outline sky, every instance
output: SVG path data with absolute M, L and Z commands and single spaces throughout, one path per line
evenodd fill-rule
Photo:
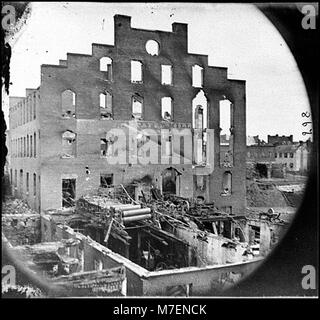
M 228 67 L 228 78 L 246 80 L 246 89 L 247 135 L 258 135 L 265 140 L 268 134 L 293 135 L 295 141 L 305 140 L 310 136 L 301 134 L 306 128 L 302 126 L 305 118 L 301 118 L 301 113 L 310 110 L 306 89 L 294 58 L 284 40 L 269 20 L 252 4 L 178 3 L 102 3 L 66 2 L 31 2 L 31 14 L 22 28 L 10 41 L 13 46 L 12 58 L 10 66 L 11 76 L 10 96 L 25 96 L 25 88 L 37 88 L 40 84 L 40 64 L 59 64 L 59 59 L 66 59 L 67 52 L 91 54 L 91 43 L 114 44 L 113 15 L 122 14 L 131 16 L 131 27 L 154 30 L 172 31 L 172 22 L 188 23 L 188 53 L 208 54 L 210 66 Z M 4 110 L 6 117 L 9 109 L 5 106 Z

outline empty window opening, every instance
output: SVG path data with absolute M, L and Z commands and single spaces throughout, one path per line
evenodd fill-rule
M 73 132 L 69 130 L 66 130 L 62 135 L 62 157 L 67 158 L 71 157 L 75 157 L 76 153 L 76 134 Z
M 157 56 L 159 53 L 159 43 L 157 41 L 153 40 L 148 40 L 146 43 L 146 49 L 147 53 L 153 56 Z
M 229 100 L 225 99 L 220 101 L 219 106 L 219 111 L 220 119 L 219 117 L 220 131 L 220 165 L 224 167 L 233 167 L 233 154 L 234 138 L 233 115 L 233 104 Z
M 232 133 L 232 118 L 231 120 L 232 114 L 232 103 L 228 100 L 221 100 L 219 104 L 220 120 L 220 136 L 223 135 L 226 139 L 226 141 L 221 141 L 220 145 L 221 144 L 224 143 L 228 143 L 230 136 Z
M 112 80 L 112 59 L 108 57 L 102 57 L 100 60 L 100 71 L 106 72 L 107 74 L 107 80 Z
M 203 108 L 201 105 L 198 105 L 195 110 L 195 128 L 198 129 L 203 129 L 204 125 Z
M 204 90 L 200 90 L 196 96 L 192 101 L 192 122 L 193 128 L 198 129 L 206 129 L 207 127 L 207 111 L 208 101 L 203 91 Z
M 172 121 L 172 98 L 170 97 L 163 97 L 161 100 L 161 109 L 162 119 L 166 121 Z
M 113 119 L 112 100 L 112 95 L 108 92 L 104 93 L 101 93 L 99 97 L 100 103 L 100 112 L 101 118 L 106 119 Z
M 33 99 L 33 109 L 32 114 L 33 112 L 33 119 L 36 119 L 36 94 L 34 94 Z
M 62 116 L 67 118 L 71 118 L 76 116 L 75 112 L 76 100 L 76 95 L 73 91 L 69 90 L 64 90 L 61 95 L 62 107 Z
M 14 186 L 17 187 L 17 170 L 15 170 L 14 173 Z
M 170 65 L 161 65 L 161 83 L 164 85 L 172 85 L 172 66 Z
M 140 133 L 136 136 L 137 142 L 137 146 L 138 156 L 143 157 L 143 156 L 150 157 L 150 148 L 148 149 L 143 148 L 145 144 L 149 142 L 151 138 L 149 138 L 151 137 L 144 134 L 140 134 Z
M 260 247 L 260 227 L 252 225 L 249 225 L 249 245 L 250 245 L 253 252 L 253 255 L 259 255 Z
M 29 157 L 29 135 L 27 135 L 27 157 Z
M 164 133 L 162 137 L 162 144 L 163 142 L 162 150 L 162 154 L 167 157 L 173 156 L 172 155 L 172 135 L 168 135 Z
M 178 180 L 180 173 L 175 169 L 171 167 L 166 169 L 162 172 L 162 191 L 164 194 L 168 193 L 172 194 L 176 194 L 176 188 Z
M 62 179 L 62 207 L 72 207 L 75 205 L 76 185 L 76 179 Z
M 36 190 L 36 186 L 37 188 L 36 183 L 37 185 L 36 178 L 36 173 L 34 173 L 33 176 L 33 194 L 35 197 L 37 193 Z
M 32 135 L 30 135 L 30 157 L 33 157 L 33 142 Z
M 204 191 L 205 189 L 205 176 L 201 175 L 197 175 L 195 176 L 196 178 L 196 188 L 201 191 Z
M 222 184 L 222 191 L 221 195 L 225 196 L 230 195 L 231 195 L 232 189 L 232 176 L 231 172 L 225 172 L 223 173 Z
M 256 171 L 260 178 L 268 178 L 268 169 L 266 164 L 261 163 L 257 163 L 255 167 Z
M 19 189 L 21 190 L 19 190 L 22 194 L 23 190 L 23 171 L 24 170 L 20 169 L 20 174 L 19 185 Z
M 192 68 L 192 86 L 194 87 L 201 88 L 203 85 L 203 68 L 198 65 L 194 65 Z
M 106 188 L 113 185 L 113 174 L 100 174 L 100 187 L 105 188 Z
M 194 155 L 194 160 L 195 164 L 200 165 L 205 165 L 207 157 L 206 138 L 207 138 L 206 134 L 207 122 L 207 105 L 208 105 L 206 96 L 202 90 L 200 90 L 192 102 L 192 125 L 194 129 L 194 147 L 193 151 Z
M 132 97 L 132 117 L 135 119 L 142 119 L 143 105 L 143 99 L 140 95 L 136 95 Z
M 114 140 L 111 138 L 107 139 L 104 138 L 100 139 L 100 153 L 101 157 L 105 157 L 113 155 L 113 146 Z
M 23 157 L 27 156 L 26 155 L 26 137 L 23 137 Z
M 29 172 L 27 172 L 26 175 L 26 192 L 29 193 Z
M 132 60 L 131 63 L 131 82 L 138 82 L 138 83 L 143 81 L 142 74 L 142 63 L 139 61 Z

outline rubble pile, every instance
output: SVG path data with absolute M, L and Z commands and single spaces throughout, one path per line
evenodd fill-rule
M 264 190 L 260 188 L 259 189 L 258 183 L 250 181 L 251 182 L 247 182 L 247 206 L 252 207 L 284 207 L 288 206 L 283 196 L 280 191 L 275 188 L 266 189 Z
M 30 208 L 25 200 L 19 199 L 9 198 L 3 203 L 2 210 L 2 214 L 38 214 L 38 213 Z
M 36 212 L 29 208 L 26 202 L 22 200 L 18 199 L 8 199 L 3 203 L 2 210 L 2 231 L 7 239 L 9 240 L 12 245 L 16 245 L 31 244 L 36 243 L 40 241 L 40 215 Z

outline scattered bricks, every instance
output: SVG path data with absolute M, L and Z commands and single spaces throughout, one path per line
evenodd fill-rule
M 40 215 L 29 208 L 25 202 L 21 200 L 17 199 L 10 199 L 3 203 L 2 226 L 2 231 L 6 237 L 13 246 L 25 244 L 32 244 L 36 243 L 40 241 Z

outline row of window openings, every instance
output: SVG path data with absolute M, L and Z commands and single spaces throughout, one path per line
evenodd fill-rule
M 104 158 L 104 157 L 113 156 L 117 156 L 117 150 L 115 150 L 114 145 L 114 144 L 116 140 L 111 138 L 107 139 L 104 138 L 100 139 L 100 156 Z M 144 150 L 143 147 L 146 143 L 150 141 L 151 137 L 144 135 L 143 134 L 141 138 L 137 138 L 137 155 L 139 156 L 143 156 L 150 157 L 150 149 Z M 162 147 L 162 155 L 165 156 L 172 156 L 173 154 L 173 148 L 172 137 L 173 136 L 169 135 L 164 139 L 164 143 Z M 184 153 L 183 150 L 180 150 L 180 154 L 182 157 Z M 183 145 L 183 142 L 180 144 Z M 182 141 L 183 137 L 181 137 Z M 157 144 L 161 145 L 160 143 Z
M 253 157 L 258 157 L 259 155 L 259 153 L 257 152 L 249 152 L 247 153 L 248 157 L 255 156 Z M 263 157 L 268 157 L 266 156 L 271 157 L 272 157 L 273 153 L 271 152 L 267 152 L 269 153 L 262 152 L 261 155 Z
M 11 124 L 12 128 L 22 125 L 35 119 L 36 119 L 36 95 L 34 95 L 33 99 L 25 98 L 27 99 L 23 102 L 18 103 L 17 107 L 15 111 L 11 112 Z
M 62 207 L 69 207 L 74 206 L 76 195 L 76 179 L 62 179 Z M 222 189 L 221 196 L 227 196 L 231 195 L 232 191 L 232 174 L 229 170 L 223 173 L 222 180 Z M 100 188 L 107 188 L 114 185 L 114 175 L 109 173 L 100 173 Z M 197 189 L 204 190 L 205 182 L 204 176 L 196 176 L 196 185 Z M 36 180 L 34 175 L 34 177 L 34 183 Z
M 131 60 L 131 83 L 143 83 L 143 65 L 141 61 L 135 60 Z M 197 64 L 192 67 L 192 86 L 194 87 L 201 88 L 203 85 L 203 68 Z M 161 65 L 161 85 L 173 85 L 173 74 L 171 65 Z M 108 57 L 104 57 L 100 59 L 100 71 L 106 72 L 107 80 L 112 81 L 112 59 Z
M 76 117 L 75 109 L 76 101 L 76 96 L 74 92 L 70 90 L 65 90 L 62 94 L 62 113 L 63 117 L 68 118 Z M 108 92 L 106 92 L 99 95 L 100 114 L 102 119 L 113 119 L 113 102 L 112 95 Z M 171 97 L 161 97 L 161 116 L 164 121 L 172 121 L 173 101 Z M 141 120 L 143 117 L 143 97 L 136 93 L 132 98 L 132 118 L 134 119 Z
M 277 157 L 282 158 L 282 155 L 284 158 L 288 158 L 290 156 L 291 159 L 292 157 L 293 159 L 294 155 L 293 153 L 274 153 L 274 155 L 276 159 Z M 248 157 L 254 156 L 257 157 L 259 156 L 259 153 L 257 152 L 248 152 Z M 263 152 L 261 154 L 262 157 L 267 157 L 267 154 Z M 269 157 L 272 157 L 273 153 L 271 152 L 268 153 Z
M 206 128 L 207 124 L 207 102 L 204 93 L 200 92 L 193 100 L 193 127 L 199 129 Z M 68 89 L 62 93 L 62 115 L 67 118 L 76 117 L 75 109 L 76 103 L 76 94 L 72 91 Z M 100 112 L 101 118 L 108 119 L 113 119 L 113 99 L 111 94 L 107 91 L 104 93 L 100 93 L 99 98 Z M 143 119 L 143 110 L 144 98 L 137 93 L 132 96 L 131 104 L 132 110 L 132 118 L 139 120 Z M 164 121 L 173 121 L 173 99 L 170 97 L 161 97 L 161 116 Z
M 34 135 L 27 135 L 27 137 L 22 137 L 11 141 L 12 151 L 12 156 L 15 157 L 36 157 L 36 133 L 32 134 Z
M 232 189 L 232 173 L 228 171 L 223 173 L 222 182 L 222 190 L 221 196 L 226 196 L 231 195 Z M 101 173 L 100 176 L 100 187 L 102 188 L 106 188 L 114 185 L 114 174 L 110 173 Z M 197 189 L 201 189 L 202 190 L 204 189 L 205 181 L 204 176 L 195 176 L 196 178 L 196 185 Z M 75 191 L 75 179 L 63 179 L 63 185 L 69 184 L 70 184 L 74 185 L 72 187 L 73 191 Z M 69 189 L 71 186 L 69 185 Z
M 62 136 L 62 158 L 76 157 L 76 134 L 70 131 L 66 131 Z M 117 156 L 117 151 L 114 147 L 114 143 L 116 142 L 116 138 L 100 138 L 100 156 L 104 158 L 110 156 Z M 204 141 L 200 140 L 196 140 L 197 142 L 195 156 L 195 163 L 201 163 L 206 162 L 206 137 Z M 143 156 L 150 157 L 150 149 L 145 150 L 142 148 L 146 143 L 150 141 L 150 136 L 142 135 L 137 141 L 137 156 Z M 173 142 L 172 137 L 173 136 L 169 135 L 164 138 L 162 149 L 162 156 L 173 156 Z M 183 138 L 184 137 L 180 137 L 180 145 L 183 146 L 184 145 Z M 184 156 L 184 152 L 183 147 L 180 151 L 180 156 Z M 202 145 L 199 147 L 198 141 L 201 141 Z
M 17 170 L 15 170 L 14 175 L 15 173 L 14 180 L 13 182 L 12 171 L 12 169 L 10 169 L 10 180 L 11 182 L 14 186 L 16 188 L 18 187 L 17 172 Z M 19 182 L 20 192 L 24 191 L 23 190 L 23 179 L 24 179 L 23 175 L 23 171 L 24 170 L 20 169 L 19 174 Z M 26 183 L 25 181 L 26 189 L 26 193 L 29 194 L 30 188 L 30 177 L 29 172 L 26 172 Z M 33 173 L 33 195 L 36 196 L 36 182 L 37 184 L 36 177 L 36 173 Z M 40 177 L 39 175 L 39 179 L 40 181 Z
M 71 207 L 75 206 L 76 194 L 76 179 L 72 178 L 74 179 L 62 179 L 62 207 Z M 100 177 L 100 187 L 107 187 L 113 185 L 113 174 L 101 174 Z
M 279 158 L 282 158 L 283 155 L 284 158 L 288 158 L 289 155 L 291 159 L 292 157 L 293 159 L 294 155 L 293 153 L 275 153 L 275 157 L 276 159 L 279 155 Z

